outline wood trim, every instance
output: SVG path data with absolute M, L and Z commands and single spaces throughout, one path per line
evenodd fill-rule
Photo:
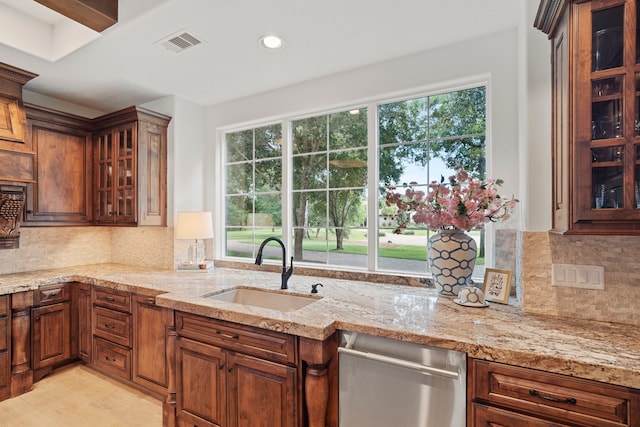
M 337 397 L 338 389 L 335 374 L 336 367 L 331 365 L 331 360 L 336 359 L 338 342 L 336 333 L 324 341 L 314 340 L 300 336 L 300 356 L 302 361 L 306 363 L 306 370 L 304 379 L 305 389 L 305 402 L 309 427 L 324 427 L 328 425 L 333 426 L 337 417 Z
M 136 106 L 132 106 L 127 108 L 111 113 L 93 119 L 93 127 L 97 134 L 101 130 L 118 126 L 118 125 L 127 124 L 133 121 L 138 121 L 142 120 L 165 127 L 167 127 L 171 119 L 171 117 Z
M 92 132 L 94 127 L 92 119 L 36 105 L 28 103 L 24 103 L 24 107 L 27 119 L 28 120 L 36 120 L 53 124 L 59 127 L 71 127 L 79 133 Z
M 25 84 L 32 79 L 38 76 L 38 74 L 32 73 L 4 63 L 0 63 L 0 79 L 4 79 L 12 81 L 17 83 L 21 85 Z
M 73 20 L 98 32 L 101 32 L 118 22 L 118 0 L 34 0 L 37 2 Z
M 534 27 L 540 30 L 551 37 L 552 37 L 556 29 L 560 19 L 565 9 L 571 1 L 568 0 L 541 0 L 534 22 Z

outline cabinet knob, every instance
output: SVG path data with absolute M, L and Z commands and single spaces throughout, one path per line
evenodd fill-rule
M 225 367 L 224 364 L 220 364 L 222 365 L 219 365 L 219 369 L 221 370 Z
M 34 318 L 36 319 L 34 320 L 39 321 L 40 320 L 40 316 L 38 316 Z
M 227 370 L 227 372 L 230 372 L 228 373 L 232 372 L 233 368 L 231 367 L 230 366 Z

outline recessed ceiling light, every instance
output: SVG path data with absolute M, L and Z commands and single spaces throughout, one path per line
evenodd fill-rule
M 265 48 L 270 49 L 277 49 L 281 48 L 284 44 L 284 40 L 277 36 L 273 35 L 264 35 L 266 36 L 262 36 L 259 40 L 260 45 Z

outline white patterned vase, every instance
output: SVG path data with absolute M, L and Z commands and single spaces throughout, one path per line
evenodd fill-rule
M 428 263 L 437 289 L 441 295 L 450 296 L 457 296 L 459 288 L 468 284 L 471 278 L 475 265 L 477 253 L 477 246 L 475 240 L 470 236 L 461 230 L 453 229 L 455 230 L 440 230 L 436 233 L 430 236 L 428 243 Z

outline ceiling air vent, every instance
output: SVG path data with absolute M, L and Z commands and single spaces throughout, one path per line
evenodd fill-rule
M 157 43 L 169 50 L 178 53 L 197 45 L 203 42 L 193 35 L 185 31 L 180 31 L 176 33 L 164 38 Z

